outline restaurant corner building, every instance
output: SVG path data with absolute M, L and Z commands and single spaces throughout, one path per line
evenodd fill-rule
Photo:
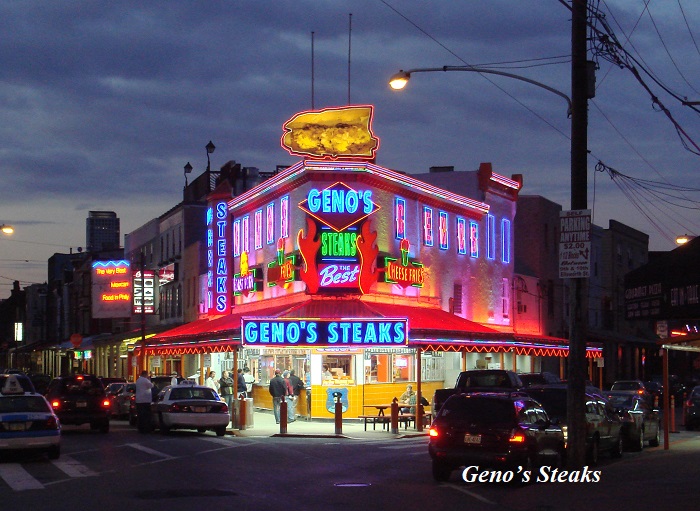
M 459 195 L 373 163 L 380 142 L 372 131 L 372 107 L 363 105 L 300 113 L 285 123 L 281 146 L 303 159 L 250 190 L 232 198 L 230 188 L 223 186 L 210 195 L 207 216 L 207 289 L 201 291 L 208 312 L 200 319 L 149 338 L 137 351 L 141 368 L 153 368 L 152 359 L 180 357 L 179 367 L 221 370 L 249 367 L 255 379 L 253 397 L 256 408 L 273 408 L 267 385 L 277 369 L 291 369 L 311 387 L 311 417 L 333 417 L 334 393 L 339 393 L 345 418 L 359 417 L 367 404 L 388 403 L 403 393 L 409 383 L 430 401 L 435 389 L 451 385 L 460 369 L 501 368 L 523 372 L 540 371 L 544 358 L 553 357 L 558 365 L 569 351 L 565 340 L 513 331 L 511 298 L 514 262 L 512 228 L 522 176 L 504 177 L 493 172 L 490 164 L 481 164 L 479 171 L 459 173 L 469 180 L 470 197 Z M 296 412 L 306 416 L 306 398 L 303 390 Z M 588 357 L 600 357 L 599 350 L 589 349 Z

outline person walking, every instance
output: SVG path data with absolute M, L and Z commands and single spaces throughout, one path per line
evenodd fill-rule
M 220 394 L 226 403 L 230 411 L 231 407 L 233 398 L 233 380 L 230 376 L 229 371 L 224 370 L 221 377 L 219 381 Z
M 246 387 L 247 397 L 253 397 L 253 385 L 255 378 L 251 373 L 250 369 L 246 366 L 243 370 L 243 374 L 245 383 L 246 383 Z
M 152 428 L 151 423 L 151 409 L 153 384 L 149 377 L 148 371 L 144 370 L 135 383 L 135 402 L 136 406 L 138 431 L 141 433 L 146 433 L 150 432 Z
M 280 424 L 280 406 L 283 399 L 284 401 L 287 391 L 284 379 L 282 378 L 280 369 L 275 369 L 275 376 L 270 381 L 269 388 L 269 392 L 273 399 L 273 411 L 276 423 Z
M 290 407 L 288 410 L 288 415 L 291 421 L 296 420 L 296 416 L 297 404 L 298 403 L 301 389 L 304 388 L 304 384 L 302 380 L 296 375 L 293 369 L 289 371 L 289 381 L 291 385 L 293 399 Z

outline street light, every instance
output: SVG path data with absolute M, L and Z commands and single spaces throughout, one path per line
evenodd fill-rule
M 482 74 L 491 74 L 503 76 L 526 82 L 547 90 L 565 99 L 568 105 L 567 116 L 571 115 L 572 104 L 570 98 L 564 93 L 547 85 L 528 78 L 510 73 L 489 69 L 480 68 L 472 66 L 445 66 L 438 68 L 422 68 L 410 69 L 406 71 L 402 70 L 392 76 L 389 82 L 390 87 L 395 90 L 400 90 L 406 87 L 412 73 L 427 72 L 444 72 L 451 71 L 474 72 Z
M 687 243 L 696 237 L 695 235 L 684 234 L 684 235 L 678 235 L 675 241 L 677 245 L 683 245 Z
M 188 185 L 188 183 L 187 174 L 191 173 L 193 169 L 192 165 L 190 163 L 188 161 L 184 167 L 185 185 L 185 189 Z
M 14 227 L 10 225 L 6 224 L 2 224 L 1 226 L 0 224 L 0 230 L 3 234 L 8 235 L 12 235 L 14 232 Z
M 215 148 L 216 148 L 212 141 L 210 140 L 206 146 L 207 156 L 207 172 L 211 171 L 210 170 L 210 159 L 209 155 L 214 152 Z

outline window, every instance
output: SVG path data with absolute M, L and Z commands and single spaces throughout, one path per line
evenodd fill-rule
M 467 254 L 467 247 L 466 224 L 466 219 L 458 217 L 457 220 L 457 238 L 458 254 Z
M 511 255 L 511 224 L 510 220 L 506 219 L 502 219 L 501 225 L 502 245 L 502 263 L 510 263 Z
M 447 250 L 449 247 L 449 241 L 448 218 L 448 213 L 441 211 L 439 213 L 439 248 L 442 250 Z
M 406 206 L 406 202 L 404 199 L 396 197 L 395 201 L 394 208 L 395 230 L 395 239 L 404 239 L 406 235 L 406 227 L 405 223 L 406 217 L 405 212 Z
M 423 211 L 423 241 L 424 245 L 429 246 L 433 246 L 434 243 L 433 238 L 433 211 L 431 207 L 424 206 Z
M 470 256 L 474 258 L 478 258 L 479 254 L 478 248 L 479 232 L 478 225 L 475 221 L 470 221 L 469 240 Z
M 492 215 L 488 215 L 487 218 L 487 259 L 495 259 L 496 246 L 495 223 L 495 217 Z
M 453 313 L 457 314 L 461 314 L 463 310 L 462 304 L 463 300 L 463 291 L 461 283 L 454 283 L 453 288 Z
M 510 287 L 508 278 L 502 278 L 502 316 L 504 319 L 508 319 L 510 314 L 509 315 L 510 309 Z

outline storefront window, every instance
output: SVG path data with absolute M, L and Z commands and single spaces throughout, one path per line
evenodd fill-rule
M 444 359 L 441 352 L 436 354 L 428 355 L 424 354 L 421 358 L 421 375 L 423 381 L 444 381 L 445 377 L 445 366 Z
M 393 354 L 393 382 L 400 382 L 415 381 L 415 355 L 403 354 Z
M 330 377 L 324 376 L 323 380 L 323 385 L 351 385 L 355 384 L 354 379 L 354 355 L 335 355 L 324 355 L 322 361 L 324 374 L 325 376 L 327 370 L 331 375 Z
M 255 373 L 256 379 L 261 385 L 269 384 L 270 379 L 274 377 L 275 370 L 279 369 L 282 371 L 294 369 L 296 376 L 303 377 L 305 365 L 307 361 L 307 351 L 278 349 L 280 350 L 274 350 L 266 351 L 260 356 L 259 363 L 259 378 Z

